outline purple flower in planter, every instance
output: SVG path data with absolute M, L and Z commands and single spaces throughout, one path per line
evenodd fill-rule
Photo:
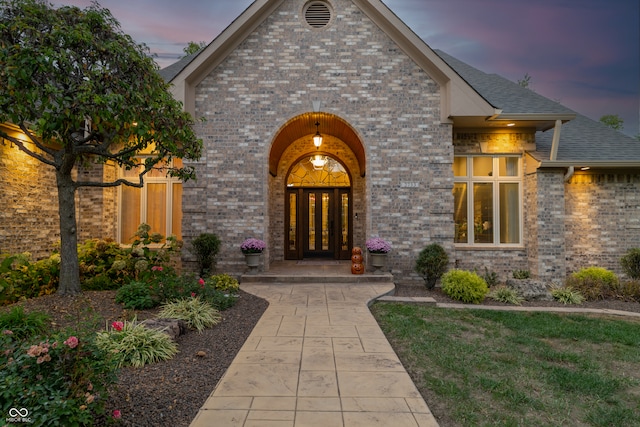
M 388 253 L 391 249 L 391 245 L 387 242 L 381 238 L 377 237 L 370 239 L 366 241 L 366 245 L 367 249 L 370 253 Z
M 248 238 L 242 243 L 241 248 L 242 252 L 245 254 L 258 253 L 262 253 L 266 247 L 265 242 L 261 240 L 253 238 Z

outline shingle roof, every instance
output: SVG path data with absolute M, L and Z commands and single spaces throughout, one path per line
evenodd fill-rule
M 158 71 L 160 75 L 166 82 L 170 82 L 196 57 L 202 50 L 201 48 L 199 51 L 187 56 L 183 57 L 178 61 Z
M 599 122 L 594 121 L 577 113 L 557 102 L 551 100 L 498 75 L 485 73 L 439 50 L 433 51 L 445 62 L 482 97 L 495 108 L 502 110 L 503 114 L 575 114 L 576 118 L 562 125 L 557 161 L 570 162 L 577 161 L 587 163 L 591 161 L 633 161 L 640 162 L 640 142 L 624 134 L 611 129 Z M 543 132 L 537 132 L 536 137 L 537 150 L 531 153 L 539 161 L 549 161 L 554 129 Z M 160 71 L 160 75 L 168 82 L 172 81 L 202 50 L 184 58 Z
M 574 113 L 573 111 L 557 102 L 551 100 L 496 74 L 487 74 L 451 56 L 440 50 L 434 50 L 437 54 L 483 97 L 496 108 L 502 109 L 505 114 L 519 114 L 544 113 L 557 114 Z
M 482 96 L 491 104 L 505 113 L 548 113 L 557 114 L 574 113 L 576 118 L 564 124 L 561 129 L 557 160 L 561 162 L 583 162 L 587 164 L 594 161 L 640 161 L 640 141 L 614 130 L 599 122 L 590 119 L 560 104 L 495 74 L 487 74 L 439 50 L 434 51 Z M 536 151 L 531 153 L 538 160 L 549 160 L 554 129 L 536 133 Z

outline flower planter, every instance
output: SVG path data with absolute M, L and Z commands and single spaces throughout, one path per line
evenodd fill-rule
M 387 253 L 373 253 L 369 252 L 369 258 L 371 266 L 374 267 L 374 274 L 383 274 L 383 268 L 385 267 L 387 259 Z
M 260 258 L 262 254 L 263 253 L 248 253 L 243 255 L 245 255 L 245 260 L 249 269 L 249 274 L 256 274 L 258 268 L 260 264 Z

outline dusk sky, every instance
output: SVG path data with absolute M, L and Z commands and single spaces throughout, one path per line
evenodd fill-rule
M 386 5 L 432 48 L 441 50 L 485 72 L 498 74 L 515 82 L 527 75 L 531 75 L 531 89 L 595 120 L 606 114 L 618 114 L 624 121 L 624 132 L 631 136 L 640 134 L 640 1 L 634 0 L 383 0 Z M 176 61 L 189 41 L 209 43 L 251 4 L 251 0 L 134 0 L 101 0 L 98 4 L 109 9 L 125 31 L 138 42 L 148 45 L 160 66 L 164 67 Z M 87 7 L 91 0 L 54 0 L 56 5 L 64 4 Z

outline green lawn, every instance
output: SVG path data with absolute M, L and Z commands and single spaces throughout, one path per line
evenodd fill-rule
M 611 427 L 640 426 L 640 321 L 582 315 L 569 315 L 464 309 L 458 310 L 391 303 L 376 303 L 371 310 L 442 427 L 455 426 L 606 426 Z

